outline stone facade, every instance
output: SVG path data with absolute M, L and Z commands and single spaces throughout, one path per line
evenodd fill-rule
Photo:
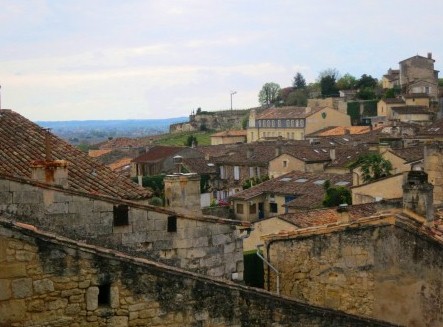
M 424 151 L 424 171 L 428 173 L 429 182 L 434 185 L 433 196 L 435 205 L 441 205 L 443 202 L 443 142 L 434 142 L 434 143 L 426 145 Z
M 101 248 L 88 246 L 57 236 L 37 231 L 25 226 L 19 226 L 0 220 L 0 322 L 0 326 L 29 327 L 52 326 L 56 327 L 107 326 L 113 327 L 152 326 L 184 327 L 189 326 L 224 326 L 229 327 L 252 326 L 301 326 L 306 327 L 337 326 L 391 326 L 385 323 L 364 319 L 334 311 L 317 308 L 291 300 L 273 296 L 267 292 L 183 271 Z
M 189 174 L 179 174 L 169 175 L 165 176 L 164 181 L 164 186 L 166 203 L 166 207 L 178 209 L 179 208 L 185 208 L 189 210 L 194 210 L 200 212 L 200 176 L 196 174 L 187 173 Z
M 285 235 L 268 238 L 265 245 L 268 260 L 280 271 L 280 286 L 281 294 L 316 305 L 342 310 L 346 312 L 375 318 L 406 326 L 441 326 L 443 319 L 443 290 L 441 286 L 441 275 L 443 271 L 443 248 L 441 243 L 435 240 L 419 227 L 420 223 L 404 216 L 386 216 L 367 218 L 356 223 L 333 226 L 326 226 L 312 230 L 302 230 Z M 268 271 L 269 279 L 265 279 L 271 290 L 275 291 L 276 284 L 275 273 Z
M 243 273 L 243 252 L 242 243 L 237 226 L 242 226 L 241 222 L 211 217 L 191 217 L 177 214 L 171 211 L 156 207 L 136 204 L 103 197 L 65 190 L 34 182 L 11 178 L 0 179 L 0 212 L 10 215 L 19 221 L 75 239 L 116 249 L 124 249 L 127 253 L 148 258 L 193 271 L 212 276 L 230 279 L 235 272 L 241 280 Z

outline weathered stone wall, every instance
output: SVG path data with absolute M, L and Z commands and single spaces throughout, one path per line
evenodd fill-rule
M 60 327 L 103 326 L 118 327 L 141 326 L 167 326 L 171 327 L 220 326 L 234 327 L 245 326 L 301 326 L 305 327 L 324 326 L 389 326 L 383 323 L 317 308 L 286 299 L 275 297 L 264 291 L 260 291 L 171 268 L 144 260 L 138 260 L 116 253 L 58 238 L 0 222 L 0 322 L 0 326 L 31 327 L 55 326 Z
M 394 225 L 387 221 L 378 225 L 362 227 L 355 225 L 328 233 L 316 232 L 273 241 L 269 248 L 270 261 L 280 272 L 280 282 L 282 294 L 316 305 L 342 310 L 346 312 L 375 318 L 406 326 L 443 326 L 443 289 L 441 279 L 443 271 L 443 249 L 442 245 L 416 232 L 399 221 Z M 271 290 L 275 290 L 276 284 L 275 274 L 271 272 L 269 281 Z
M 170 125 L 170 133 L 173 133 L 185 131 L 214 130 L 241 129 L 243 119 L 249 115 L 249 110 L 224 110 L 222 111 L 215 111 L 193 115 L 190 115 L 189 122 L 182 123 Z
M 434 143 L 426 145 L 424 149 L 424 171 L 428 173 L 428 179 L 430 183 L 434 185 L 433 196 L 435 205 L 439 205 L 443 203 L 443 142 L 434 142 Z
M 194 218 L 177 215 L 176 231 L 168 231 L 168 218 L 175 213 L 155 207 L 132 204 L 93 195 L 89 196 L 52 187 L 44 187 L 12 180 L 0 179 L 0 213 L 7 213 L 13 215 L 23 222 L 73 238 L 95 244 L 103 244 L 108 247 L 124 250 L 138 256 L 142 256 L 201 273 L 230 279 L 232 273 L 237 272 L 241 280 L 243 273 L 243 258 L 242 241 L 236 228 L 239 222 L 207 217 Z M 114 226 L 113 205 L 128 204 L 128 224 L 123 226 Z

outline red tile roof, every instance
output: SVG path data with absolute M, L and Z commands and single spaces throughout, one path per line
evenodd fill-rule
M 130 200 L 144 199 L 152 194 L 130 180 L 119 175 L 75 147 L 54 135 L 50 133 L 51 153 L 53 160 L 66 160 L 68 164 L 68 178 L 69 188 L 75 190 Z M 45 160 L 45 140 L 46 130 L 15 112 L 11 110 L 2 109 L 0 113 L 0 174 L 31 179 L 31 168 L 30 163 L 35 160 Z
M 157 162 L 165 159 L 171 156 L 173 156 L 185 148 L 186 147 L 168 146 L 155 146 L 153 147 L 148 149 L 148 151 L 132 160 L 132 162 L 140 163 L 153 162 Z
M 419 146 L 407 147 L 409 148 L 395 149 L 390 149 L 389 151 L 395 155 L 403 159 L 407 162 L 413 162 L 421 160 L 424 158 L 424 146 L 422 145 L 417 145 Z
M 392 107 L 392 111 L 396 112 L 398 114 L 430 114 L 428 108 L 424 106 L 404 106 L 400 107 Z

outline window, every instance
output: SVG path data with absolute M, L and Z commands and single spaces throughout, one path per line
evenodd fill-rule
M 290 125 L 290 120 L 286 120 L 286 127 L 289 127 Z
M 222 179 L 226 179 L 226 175 L 225 168 L 224 166 L 220 166 L 220 178 Z
M 301 121 L 300 119 L 300 127 L 304 127 L 305 123 L 306 122 L 302 119 Z
M 277 121 L 278 127 L 281 127 L 281 120 L 279 120 Z
M 110 306 L 110 284 L 104 284 L 98 286 L 99 290 L 98 297 L 98 305 L 101 306 Z
M 297 119 L 295 122 L 295 127 L 299 127 L 300 125 L 300 121 Z
M 236 212 L 239 214 L 243 214 L 244 212 L 243 204 L 239 203 L 237 203 L 236 208 Z
M 254 177 L 255 175 L 255 167 L 249 167 L 249 177 Z
M 272 127 L 275 127 L 275 120 L 272 120 Z
M 278 211 L 277 203 L 270 203 L 270 207 L 268 208 L 270 208 L 270 212 L 273 213 L 277 213 Z
M 256 204 L 254 203 L 252 204 L 250 204 L 249 207 L 249 213 L 252 214 L 256 214 L 257 208 L 256 209 Z
M 291 127 L 294 127 L 294 120 L 291 120 Z
M 115 205 L 113 208 L 113 225 L 116 226 L 125 226 L 129 225 L 128 214 L 129 209 L 127 205 Z
M 260 119 L 258 122 L 258 126 L 261 127 L 262 123 L 262 121 Z
M 177 232 L 177 216 L 173 215 L 174 216 L 168 216 L 167 231 L 170 232 Z
M 238 166 L 234 166 L 234 180 L 239 180 L 240 178 L 240 167 Z
M 285 169 L 288 165 L 288 161 L 287 160 L 283 160 L 282 164 Z

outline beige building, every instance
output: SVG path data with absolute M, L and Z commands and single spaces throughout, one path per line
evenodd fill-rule
M 402 187 L 403 182 L 404 178 L 403 173 L 398 174 L 387 177 L 371 182 L 364 184 L 359 185 L 351 187 L 352 199 L 352 203 L 353 205 L 369 203 L 376 202 L 383 200 L 392 199 L 396 199 L 401 198 L 403 194 Z
M 328 107 L 322 108 L 300 107 L 283 107 L 281 108 L 271 108 L 257 114 L 255 110 L 251 110 L 249 118 L 249 123 L 247 131 L 247 143 L 251 142 L 275 138 L 289 139 L 294 140 L 301 140 L 305 139 L 305 135 L 312 133 L 330 126 L 351 126 L 350 116 Z
M 389 120 L 392 116 L 392 108 L 395 107 L 405 106 L 406 104 L 404 100 L 400 98 L 385 98 L 387 99 L 382 99 L 378 101 L 377 106 L 377 116 L 383 116 L 388 117 Z
M 224 131 L 216 133 L 212 135 L 211 136 L 211 145 L 233 144 L 238 143 L 244 143 L 246 142 L 247 132 L 246 130 L 227 130 L 229 131 Z

